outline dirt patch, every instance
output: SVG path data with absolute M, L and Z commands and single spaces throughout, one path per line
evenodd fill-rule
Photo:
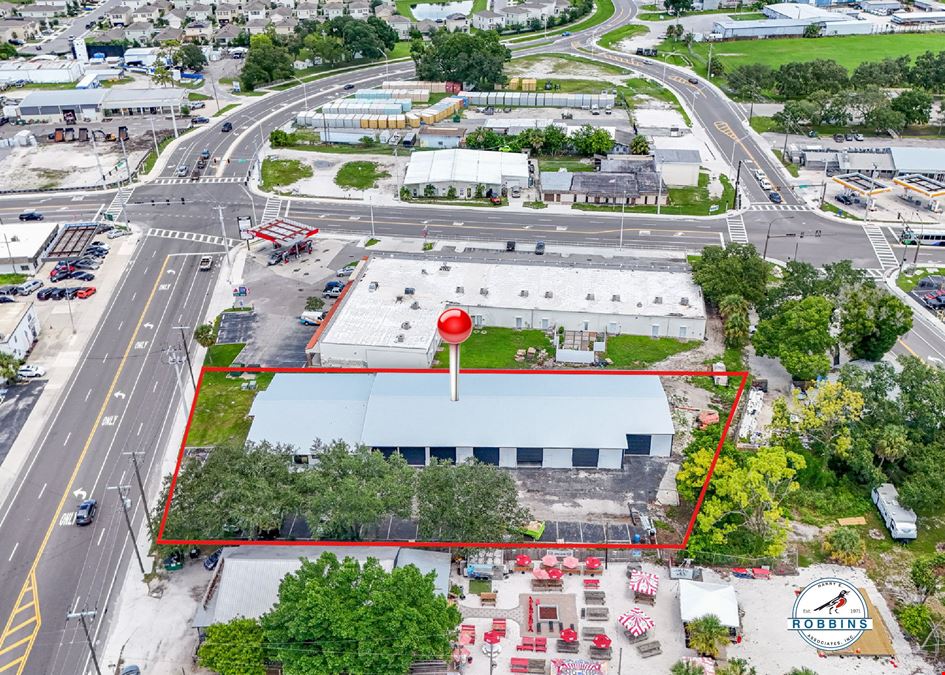
M 621 76 L 590 64 L 551 57 L 538 58 L 526 57 L 522 59 L 513 60 L 506 65 L 505 71 L 508 76 L 513 77 L 570 79 L 593 79 L 605 81 L 614 84 L 620 84 L 627 79 L 626 75 Z
M 388 201 L 398 192 L 400 178 L 406 170 L 409 157 L 399 157 L 365 154 L 337 154 L 287 150 L 280 149 L 272 152 L 269 156 L 297 160 L 312 168 L 313 175 L 286 186 L 280 187 L 280 191 L 312 197 L 329 197 L 374 200 L 376 204 Z M 334 182 L 339 169 L 345 164 L 356 161 L 368 161 L 376 164 L 376 171 L 389 175 L 378 179 L 373 188 L 364 190 L 341 187 Z
M 46 189 L 92 186 L 102 181 L 91 144 L 78 142 L 8 148 L 0 152 L 0 183 L 10 190 L 29 189 L 39 187 Z M 113 148 L 99 144 L 98 160 L 109 181 L 126 174 L 120 147 Z M 147 151 L 133 149 L 126 146 L 130 165 L 134 168 Z M 63 166 L 68 166 L 69 170 L 62 170 Z

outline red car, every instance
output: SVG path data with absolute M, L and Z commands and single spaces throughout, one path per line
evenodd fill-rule
M 56 266 L 50 273 L 49 277 L 51 281 L 55 282 L 61 280 L 69 278 L 71 273 L 75 271 L 75 267 L 71 265 Z
M 97 292 L 95 287 L 83 287 L 77 292 L 76 297 L 80 299 L 85 299 L 90 297 Z

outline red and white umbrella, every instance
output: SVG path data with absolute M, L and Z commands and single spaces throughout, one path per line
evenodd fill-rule
M 552 568 L 547 571 L 547 575 L 549 579 L 554 580 L 559 580 L 563 577 L 563 573 L 561 569 L 556 568 Z
M 619 616 L 617 622 L 628 632 L 634 636 L 639 636 L 644 634 L 655 626 L 654 622 L 643 610 L 638 607 L 633 607 L 631 610 Z
M 598 569 L 601 565 L 601 560 L 596 557 L 590 556 L 586 558 L 584 563 L 586 568 L 591 569 Z
M 535 568 L 532 572 L 534 578 L 538 580 L 545 580 L 549 579 L 549 571 L 541 568 Z
M 569 627 L 562 630 L 560 634 L 560 638 L 565 642 L 576 642 L 578 638 L 577 632 L 572 628 Z
M 483 641 L 491 645 L 495 645 L 499 643 L 501 639 L 501 635 L 495 631 L 488 631 L 484 633 L 483 637 Z
M 593 644 L 597 647 L 603 649 L 610 647 L 612 643 L 612 641 L 607 635 L 603 634 L 597 634 L 593 640 Z
M 515 559 L 516 566 L 522 567 L 526 567 L 532 565 L 532 560 L 529 555 L 523 554 L 518 554 Z
M 659 585 L 659 577 L 655 574 L 639 571 L 633 571 L 630 578 L 629 583 L 629 589 L 646 595 L 656 595 Z
M 551 554 L 547 554 L 541 558 L 542 564 L 547 567 L 554 567 L 558 564 L 558 560 L 556 555 Z
M 562 566 L 567 569 L 575 569 L 579 566 L 579 561 L 576 557 L 572 556 L 566 556 L 562 561 Z

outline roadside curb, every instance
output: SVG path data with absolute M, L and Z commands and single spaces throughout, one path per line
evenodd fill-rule
M 884 281 L 893 294 L 906 303 L 913 311 L 913 316 L 917 318 L 930 328 L 939 333 L 942 338 L 945 339 L 945 323 L 936 320 L 930 316 L 926 308 L 912 296 L 899 288 L 896 282 L 901 271 L 897 268 L 893 268 L 884 274 Z

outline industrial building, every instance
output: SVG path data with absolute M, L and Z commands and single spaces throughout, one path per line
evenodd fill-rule
M 77 82 L 81 77 L 84 71 L 83 65 L 77 61 L 67 60 L 53 60 L 46 56 L 40 56 L 25 60 L 10 60 L 0 61 L 0 83 L 8 83 L 22 81 L 29 83 L 42 84 L 64 83 Z
M 859 7 L 865 12 L 876 15 L 885 16 L 901 10 L 903 5 L 897 0 L 864 0 L 859 3 Z
M 670 456 L 674 431 L 668 400 L 658 376 L 597 372 L 585 374 L 542 371 L 460 373 L 458 401 L 449 399 L 449 374 L 443 369 L 414 372 L 339 372 L 277 373 L 267 388 L 257 394 L 250 412 L 249 441 L 277 443 L 293 447 L 297 463 L 303 464 L 324 445 L 340 440 L 352 447 L 362 445 L 376 449 L 388 457 L 399 452 L 411 466 L 425 466 L 434 458 L 459 464 L 473 458 L 483 463 L 510 468 L 582 468 L 621 469 L 626 455 Z M 318 424 L 286 424 L 286 419 L 306 419 L 317 414 Z
M 656 171 L 666 186 L 698 186 L 701 163 L 701 152 L 695 148 L 664 148 L 656 147 L 652 149 Z
M 514 187 L 524 188 L 528 186 L 529 171 L 527 158 L 525 154 L 461 149 L 445 149 L 411 154 L 403 184 L 414 196 L 446 196 L 450 188 L 454 188 L 458 198 L 470 198 L 476 196 L 477 186 L 482 186 L 485 197 L 501 194 L 503 190 Z M 427 186 L 433 186 L 433 195 L 429 194 Z
M 181 108 L 187 105 L 187 91 L 178 88 L 114 89 L 81 89 L 58 91 L 41 91 L 27 94 L 17 107 L 19 118 L 24 119 L 51 122 L 101 121 L 103 117 L 130 115 L 155 115 L 180 114 Z
M 0 274 L 22 274 L 33 275 L 42 264 L 44 255 L 55 240 L 59 230 L 59 225 L 43 221 L 37 222 L 13 222 L 0 225 Z
M 421 261 L 393 258 L 373 258 L 367 263 L 342 298 L 334 316 L 308 350 L 310 362 L 330 367 L 423 368 L 430 367 L 441 341 L 436 330 L 436 319 L 446 307 L 458 306 L 469 312 L 476 328 L 493 327 L 594 332 L 600 336 L 626 334 L 699 340 L 705 336 L 706 312 L 701 291 L 687 273 L 489 263 L 443 263 L 434 259 Z
M 873 33 L 874 24 L 842 12 L 834 12 L 815 6 L 797 3 L 777 3 L 763 7 L 762 11 L 769 18 L 765 20 L 756 20 L 740 21 L 729 19 L 722 19 L 714 23 L 712 35 L 717 39 L 752 39 L 776 37 L 802 37 L 810 24 L 820 26 L 822 36 L 862 35 Z
M 12 303 L 6 303 L 0 304 L 0 353 L 8 354 L 18 359 L 24 359 L 30 352 L 40 333 L 41 327 L 33 302 L 25 298 Z
M 891 15 L 891 23 L 904 26 L 929 26 L 945 24 L 945 11 L 937 11 L 913 12 L 898 12 Z

